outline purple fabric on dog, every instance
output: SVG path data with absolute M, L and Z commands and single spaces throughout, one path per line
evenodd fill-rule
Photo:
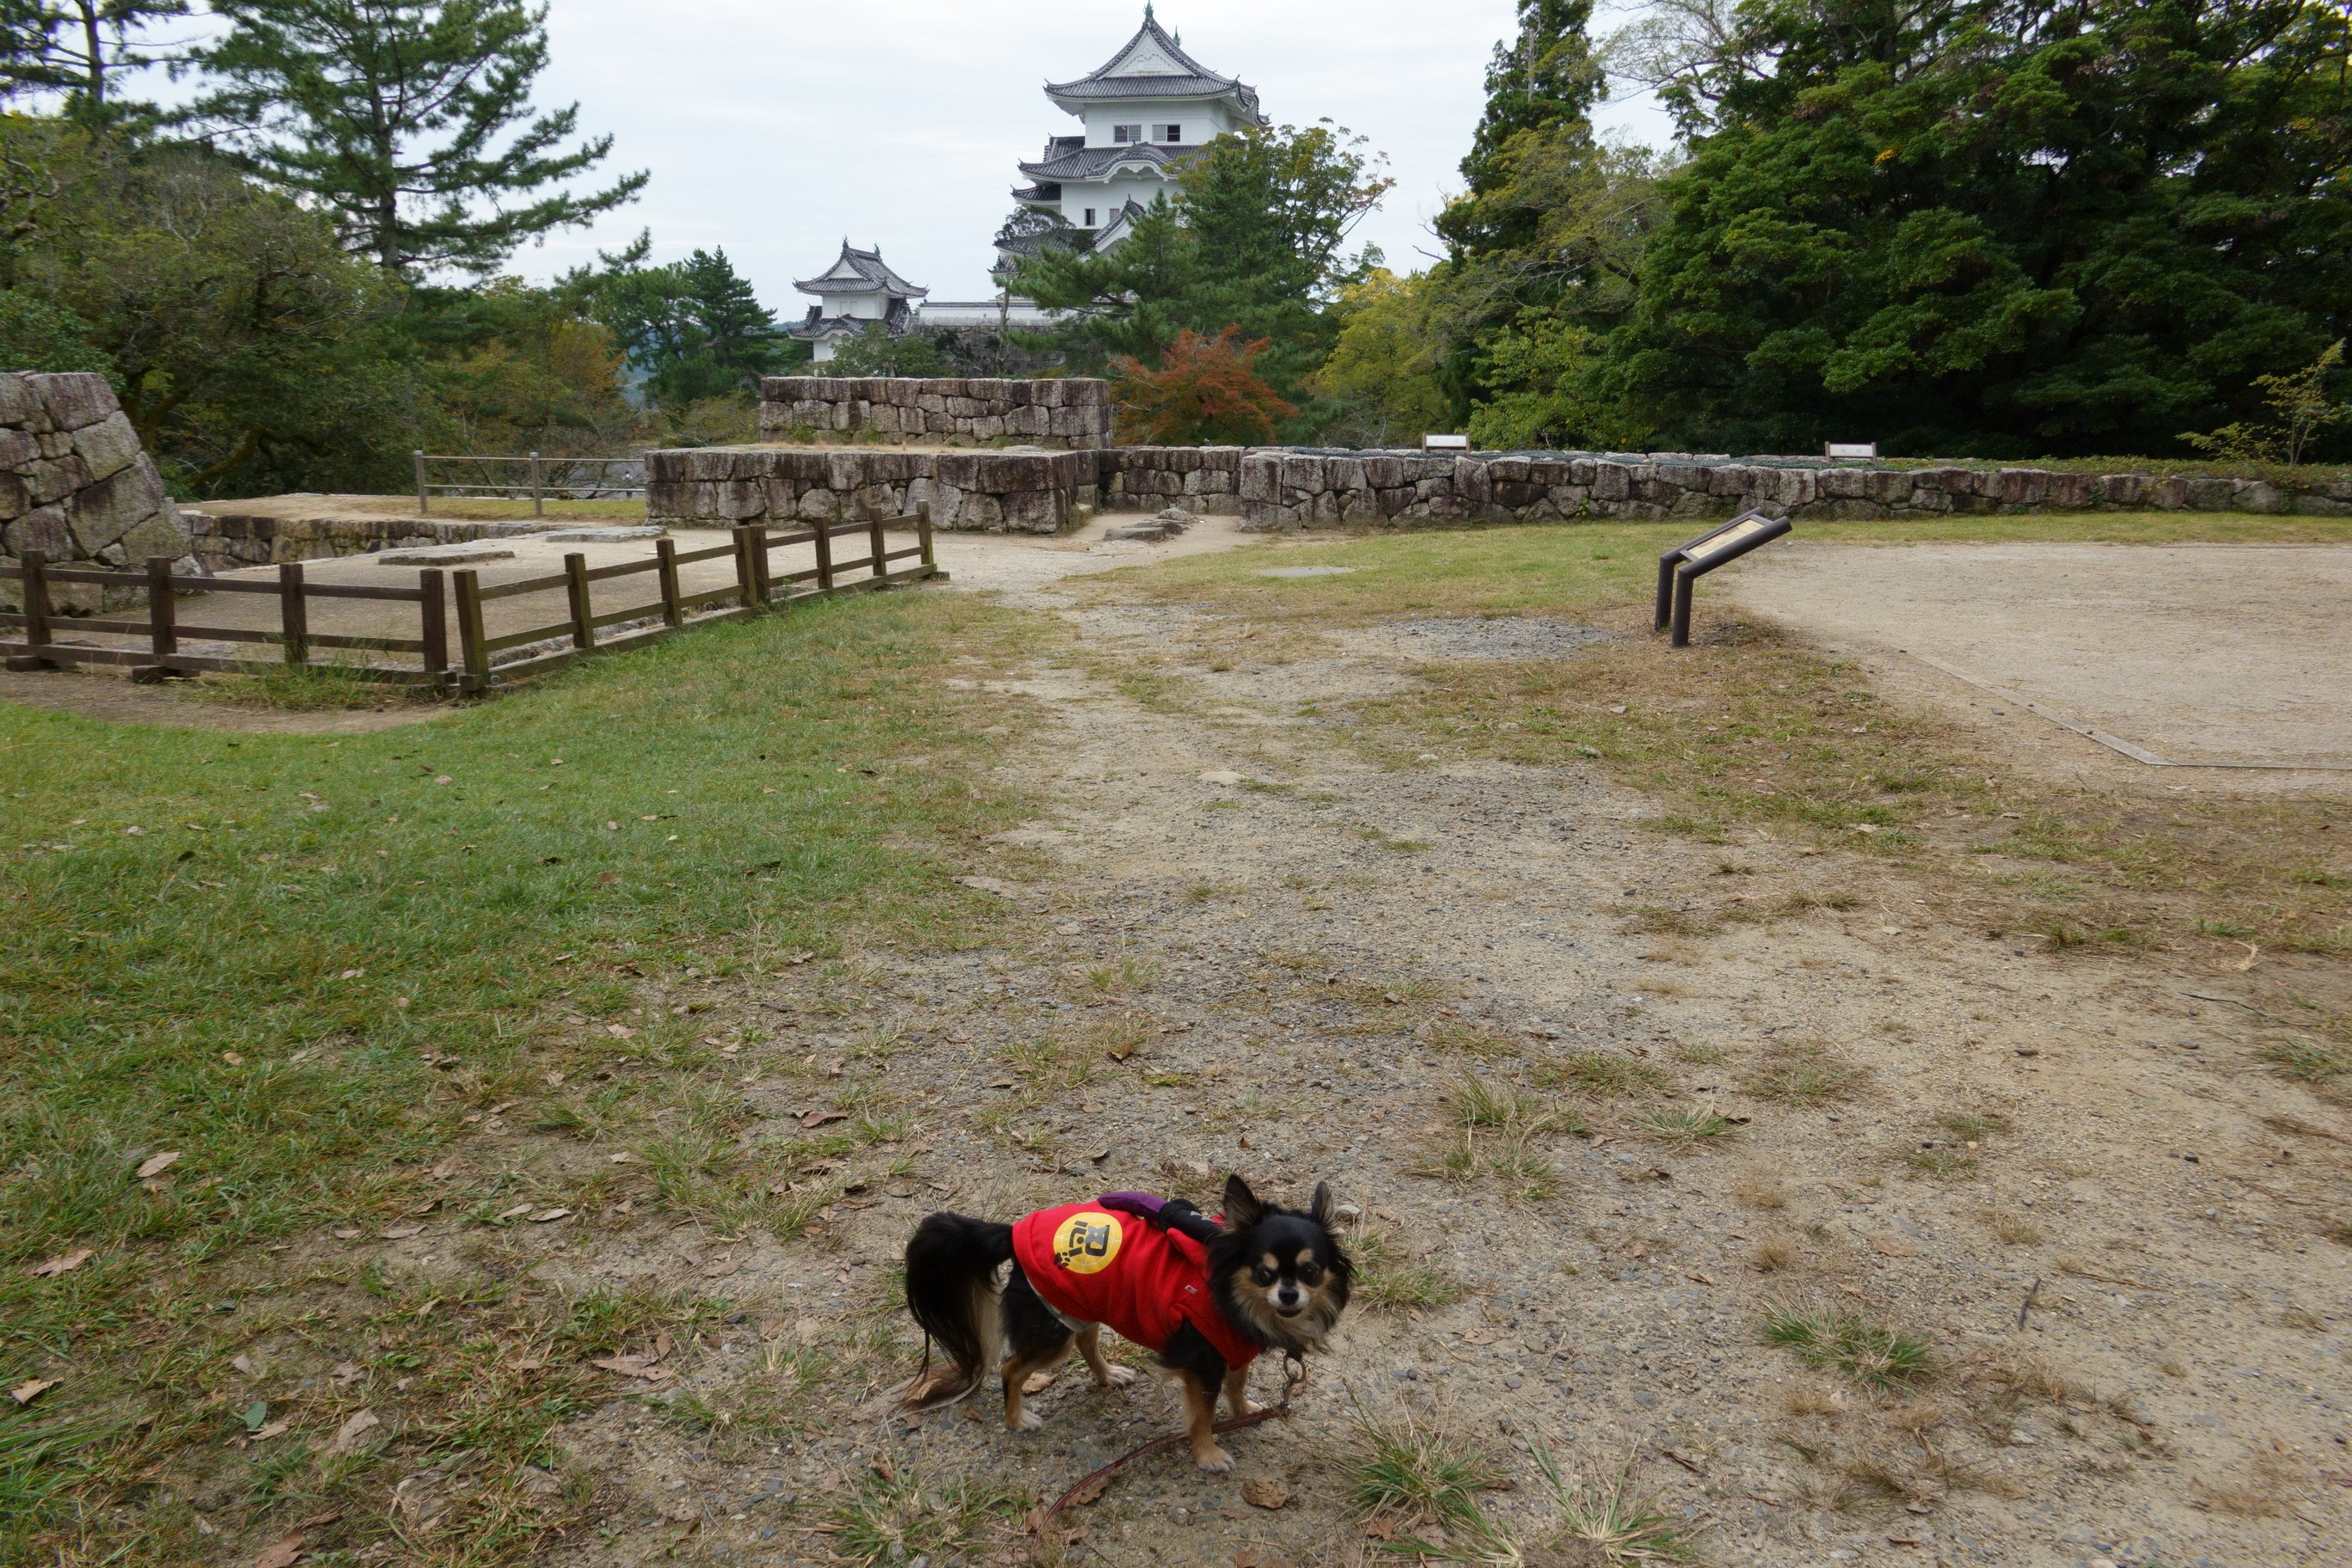
M 1102 1206 L 1135 1214 L 1157 1221 L 1165 1204 L 1164 1199 L 1153 1194 L 1131 1192 L 1101 1194 L 1097 1200 Z

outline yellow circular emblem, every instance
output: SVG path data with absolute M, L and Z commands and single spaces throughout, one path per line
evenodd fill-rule
M 1118 1253 L 1123 1237 L 1120 1221 L 1110 1214 L 1091 1210 L 1072 1214 L 1058 1226 L 1054 1237 L 1054 1261 L 1066 1271 L 1092 1275 L 1109 1266 Z

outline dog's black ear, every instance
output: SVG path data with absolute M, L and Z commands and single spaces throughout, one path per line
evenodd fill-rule
M 1228 1175 L 1223 1197 L 1223 1219 L 1228 1231 L 1240 1231 L 1255 1226 L 1264 1217 L 1264 1205 L 1243 1178 L 1236 1173 Z
M 1314 1223 L 1328 1229 L 1331 1223 L 1334 1207 L 1331 1190 L 1328 1182 L 1318 1182 L 1310 1207 L 1309 1217 Z

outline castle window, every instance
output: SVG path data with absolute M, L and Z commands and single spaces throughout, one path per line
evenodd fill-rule
M 1140 143 L 1143 140 L 1143 127 L 1139 125 L 1119 125 L 1113 128 L 1114 142 L 1118 144 Z
M 1084 212 L 1084 226 L 1090 228 L 1096 226 L 1097 219 L 1097 209 L 1087 207 Z
M 1155 128 L 1159 133 L 1158 140 L 1167 143 L 1181 143 L 1182 140 L 1182 127 L 1179 124 L 1164 124 Z

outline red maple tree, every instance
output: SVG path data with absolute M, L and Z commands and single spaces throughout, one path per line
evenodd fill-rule
M 1255 372 L 1254 363 L 1269 347 L 1270 340 L 1238 342 L 1239 326 L 1227 325 L 1212 340 L 1188 329 L 1180 333 L 1155 371 L 1130 355 L 1114 360 L 1122 432 L 1130 443 L 1164 445 L 1262 444 L 1274 440 L 1276 420 L 1298 412 Z

